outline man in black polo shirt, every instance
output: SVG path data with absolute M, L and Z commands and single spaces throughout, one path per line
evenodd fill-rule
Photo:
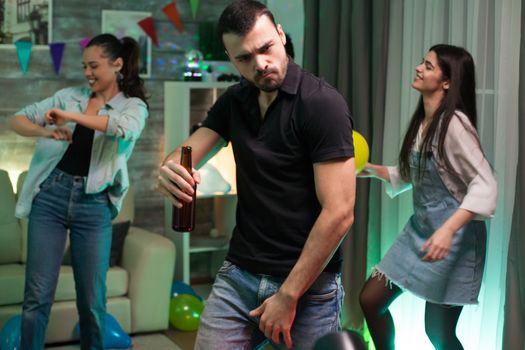
M 302 70 L 285 52 L 285 35 L 280 25 L 275 25 L 272 13 L 263 5 L 253 0 L 240 0 L 229 5 L 220 16 L 219 29 L 227 54 L 243 78 L 241 82 L 229 88 L 212 107 L 203 125 L 182 144 L 193 147 L 193 160 L 195 165 L 220 143 L 232 142 L 237 168 L 238 202 L 235 227 L 226 260 L 220 269 L 203 313 L 196 342 L 195 349 L 251 349 L 267 338 L 277 348 L 310 349 L 320 336 L 339 329 L 343 292 L 340 281 L 341 253 L 338 247 L 353 221 L 355 183 L 351 118 L 346 103 L 340 94 L 325 82 Z M 158 188 L 178 207 L 181 201 L 191 201 L 194 183 L 200 181 L 199 172 L 190 174 L 179 165 L 180 147 L 168 156 L 161 168 Z

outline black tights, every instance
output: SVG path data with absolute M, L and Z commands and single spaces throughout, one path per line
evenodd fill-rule
M 365 284 L 360 295 L 360 303 L 371 335 L 377 350 L 384 350 L 395 349 L 395 329 L 392 317 L 388 309 L 391 304 L 403 291 L 394 284 L 388 285 L 385 279 L 378 276 L 373 276 Z M 456 336 L 455 330 L 462 308 L 461 306 L 450 306 L 426 302 L 425 315 L 425 327 L 426 333 L 433 345 L 438 350 L 462 350 L 463 348 L 459 340 Z
M 444 349 L 459 350 L 463 350 L 463 347 L 456 335 L 456 326 L 462 310 L 462 306 L 451 306 L 426 302 L 425 313 L 425 330 L 427 335 L 435 348 L 439 350 Z

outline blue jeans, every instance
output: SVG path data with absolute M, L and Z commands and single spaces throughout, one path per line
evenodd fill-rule
M 263 342 L 268 341 L 258 327 L 259 318 L 250 317 L 248 313 L 278 291 L 284 279 L 265 275 L 255 275 L 241 269 L 226 260 L 218 272 L 210 295 L 203 311 L 195 345 L 196 350 L 225 350 L 254 349 Z M 344 294 L 339 273 L 322 273 L 310 288 L 299 301 L 295 318 L 291 331 L 293 349 L 313 349 L 316 340 L 323 335 L 340 330 L 340 317 L 343 298 Z M 285 343 L 276 344 L 272 343 L 275 349 L 286 349 Z
M 40 190 L 33 202 L 29 218 L 26 275 L 22 321 L 21 350 L 40 350 L 44 348 L 45 335 L 50 311 L 53 302 L 65 246 L 68 228 L 70 233 L 72 267 L 74 273 L 76 293 L 76 302 L 79 316 L 81 349 L 103 349 L 103 343 L 106 295 L 106 274 L 108 269 L 112 234 L 111 212 L 106 192 L 95 194 L 84 194 L 85 177 L 72 176 L 55 169 L 42 184 Z

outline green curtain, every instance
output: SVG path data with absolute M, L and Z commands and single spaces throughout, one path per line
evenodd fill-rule
M 523 349 L 525 322 L 525 241 L 522 222 L 524 209 L 521 181 L 525 175 L 523 157 L 523 140 L 518 144 L 523 127 L 525 98 L 524 91 L 525 58 L 523 33 L 524 9 L 520 0 L 467 0 L 463 1 L 413 0 L 372 1 L 358 0 L 338 1 L 305 0 L 305 38 L 304 67 L 333 84 L 346 98 L 355 121 L 355 128 L 365 136 L 371 147 L 371 163 L 395 164 L 400 141 L 419 95 L 409 87 L 414 68 L 431 45 L 442 42 L 466 47 L 474 56 L 477 68 L 479 130 L 484 149 L 495 170 L 498 186 L 498 209 L 495 217 L 488 222 L 489 234 L 486 269 L 479 306 L 465 307 L 458 326 L 458 333 L 464 344 L 479 349 L 494 349 L 503 343 L 506 349 Z M 376 263 L 395 238 L 411 212 L 410 193 L 388 201 L 378 181 L 371 182 L 360 179 L 358 183 L 354 225 L 344 245 L 346 255 L 344 277 L 346 292 L 347 326 L 358 328 L 363 324 L 357 297 L 370 267 Z M 405 348 L 409 343 L 425 350 L 432 348 L 424 332 L 422 321 L 424 302 L 406 292 L 391 308 L 396 324 L 398 346 Z M 506 267 L 508 264 L 506 314 L 503 307 Z M 518 94 L 518 74 L 522 76 Z M 509 257 L 507 251 L 511 231 Z
M 347 0 L 305 0 L 305 29 L 303 66 L 309 71 L 323 78 L 340 91 L 347 101 L 354 120 L 354 129 L 363 135 L 368 141 L 373 161 L 381 164 L 386 76 L 386 58 L 388 45 L 389 1 Z M 346 292 L 344 326 L 349 328 L 362 329 L 363 318 L 358 300 L 360 290 L 368 274 L 367 259 L 379 260 L 379 237 L 375 235 L 368 236 L 369 220 L 374 230 L 380 231 L 377 225 L 380 214 L 379 197 L 380 185 L 376 182 L 370 185 L 369 180 L 358 179 L 354 224 L 343 246 L 345 253 L 345 263 L 343 275 L 343 282 Z
M 516 192 L 507 265 L 507 271 L 505 311 L 505 317 L 503 335 L 503 350 L 525 349 L 525 233 L 524 220 L 525 216 L 524 187 L 522 182 L 525 175 L 525 142 L 523 138 L 519 138 L 519 146 L 516 188 Z M 522 35 L 520 49 L 520 72 L 519 95 L 519 134 L 523 135 L 525 131 L 525 39 Z M 525 33 L 525 6 L 522 5 L 521 28 L 521 32 Z

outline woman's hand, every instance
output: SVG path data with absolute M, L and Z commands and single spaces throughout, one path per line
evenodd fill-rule
M 47 111 L 44 116 L 46 124 L 48 124 L 60 126 L 64 125 L 68 120 L 67 116 L 67 112 L 57 108 L 54 108 Z
M 445 227 L 441 227 L 436 231 L 435 231 L 429 239 L 425 243 L 422 247 L 420 251 L 427 253 L 422 257 L 422 261 L 431 262 L 438 261 L 446 258 L 447 257 L 452 243 L 452 239 L 455 231 L 449 229 Z
M 71 144 L 72 142 L 72 135 L 71 131 L 67 128 L 63 127 L 56 127 L 58 128 L 50 129 L 44 129 L 46 133 L 42 136 L 46 137 L 51 138 L 58 141 L 66 141 Z
M 361 177 L 365 178 L 370 177 L 377 177 L 377 168 L 378 166 L 371 163 L 367 163 L 363 169 L 357 174 L 357 177 Z
M 384 181 L 389 181 L 390 179 L 387 168 L 386 166 L 369 163 L 367 163 L 363 169 L 357 175 L 357 177 L 366 178 L 377 178 Z
M 439 228 L 433 234 L 422 247 L 421 252 L 426 252 L 422 259 L 424 261 L 431 262 L 441 260 L 447 257 L 450 248 L 452 244 L 452 240 L 455 233 L 472 220 L 473 220 L 476 214 L 468 210 L 460 208 Z

